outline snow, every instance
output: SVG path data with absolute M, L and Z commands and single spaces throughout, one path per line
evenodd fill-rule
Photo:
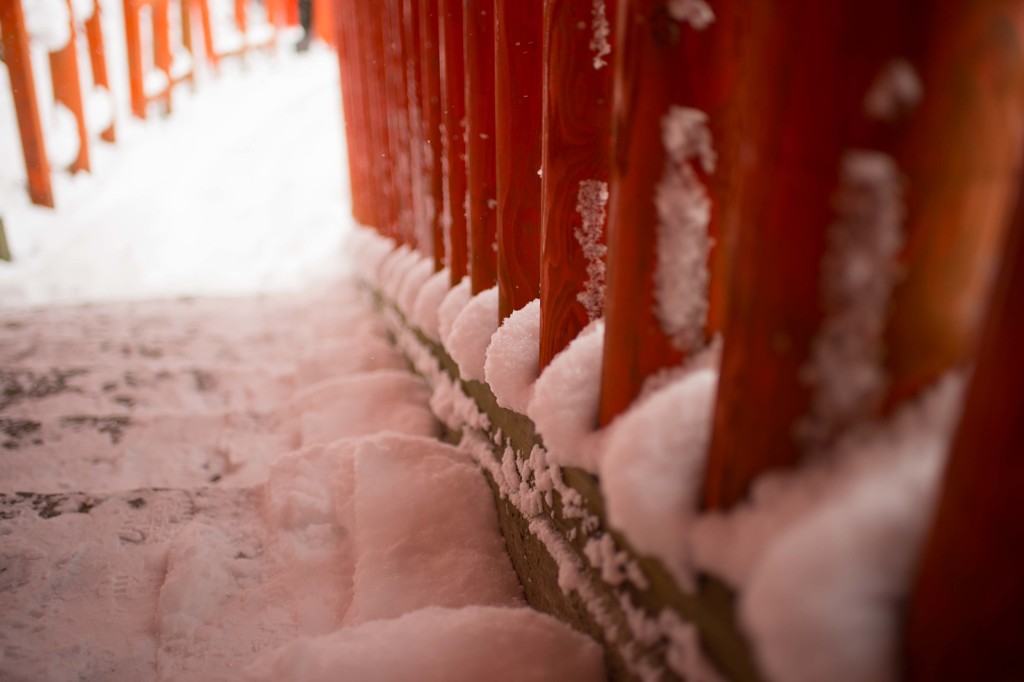
M 706 113 L 695 109 L 673 105 L 661 120 L 662 135 L 666 156 L 664 172 L 656 190 L 655 202 L 659 218 L 657 233 L 657 267 L 655 273 L 655 310 L 662 329 L 676 348 L 682 351 L 699 350 L 703 345 L 708 306 L 708 255 L 712 245 L 708 233 L 711 211 L 711 200 L 695 169 L 694 163 L 705 173 L 712 173 L 717 163 Z
M 550 617 L 528 609 L 477 606 L 458 609 L 427 608 L 392 620 L 373 621 L 323 637 L 299 640 L 254 665 L 251 679 L 268 681 L 286 679 L 325 682 L 341 679 L 376 680 L 386 682 L 414 679 L 430 682 L 471 682 L 477 680 L 493 680 L 497 682 L 525 682 L 545 680 L 599 680 L 605 677 L 602 652 L 594 642 Z M 399 657 L 394 654 L 394 641 L 406 642 Z
M 439 343 L 441 338 L 439 314 L 439 308 L 450 290 L 451 273 L 447 268 L 443 269 L 433 274 L 419 290 L 412 306 L 410 320 L 428 339 Z
M 609 42 L 611 31 L 608 19 L 605 0 L 593 0 L 592 19 L 593 36 L 588 47 L 594 52 L 593 65 L 595 70 L 599 70 L 608 64 L 606 57 L 612 52 Z
M 57 211 L 29 206 L 14 164 L 0 163 L 0 194 L 16 261 L 0 270 L 0 366 L 0 429 L 5 465 L 0 501 L 0 679 L 204 680 L 303 679 L 347 674 L 366 680 L 435 675 L 434 679 L 604 679 L 603 654 L 594 641 L 526 607 L 498 527 L 493 499 L 474 459 L 436 438 L 440 426 L 429 408 L 433 395 L 388 342 L 385 322 L 348 271 L 384 277 L 406 311 L 454 299 L 448 325 L 462 306 L 412 252 L 389 256 L 394 243 L 352 226 L 340 169 L 336 55 L 316 49 L 300 58 L 283 52 L 272 62 L 255 55 L 243 73 L 225 61 L 222 77 L 178 98 L 172 116 L 141 123 L 120 120 L 117 146 L 95 145 L 95 173 L 73 179 L 56 173 Z M 453 408 L 469 414 L 468 398 L 451 393 Z M 355 262 L 344 263 L 343 243 Z
M 597 321 L 583 330 L 572 342 L 551 361 L 535 384 L 534 395 L 527 408 L 527 414 L 534 422 L 548 449 L 551 461 L 561 466 L 572 466 L 596 473 L 598 468 L 600 434 L 597 430 L 602 357 L 604 345 L 604 321 Z
M 694 591 L 695 583 L 686 540 L 698 512 L 703 488 L 705 464 L 710 441 L 718 373 L 711 369 L 697 369 L 665 387 L 631 409 L 614 423 L 600 465 L 600 482 L 610 524 L 624 533 L 635 550 L 642 554 L 658 558 L 684 590 Z
M 894 59 L 882 69 L 864 98 L 864 112 L 876 119 L 893 122 L 912 111 L 919 103 L 923 96 L 923 85 L 914 67 L 906 59 Z
M 533 394 L 534 386 L 539 374 L 540 314 L 540 300 L 535 299 L 510 315 L 492 336 L 486 353 L 485 368 L 485 377 L 500 406 L 525 414 Z
M 741 619 L 762 665 L 779 681 L 818 679 L 895 679 L 894 637 L 911 585 L 911 570 L 930 515 L 948 445 L 959 414 L 964 376 L 951 374 L 917 400 L 899 409 L 889 422 L 856 431 L 841 440 L 833 451 L 794 471 L 769 473 L 756 481 L 748 501 L 727 513 L 715 512 L 697 519 L 691 539 L 696 565 L 739 589 Z M 822 589 L 805 590 L 811 582 Z
M 336 55 L 320 48 L 300 56 L 284 49 L 272 57 L 253 53 L 245 70 L 234 60 L 225 61 L 216 80 L 200 73 L 196 91 L 176 88 L 173 115 L 140 122 L 127 115 L 127 79 L 118 24 L 120 9 L 117 2 L 103 15 L 119 139 L 112 145 L 94 139 L 90 149 L 92 174 L 52 173 L 57 211 L 30 205 L 25 191 L 24 174 L 6 71 L 0 67 L 0 207 L 15 263 L 0 263 L 0 304 L 18 306 L 183 296 L 217 296 L 290 291 L 338 276 L 343 245 L 351 224 L 343 162 Z M 46 92 L 45 69 L 36 69 L 37 91 Z
M 396 303 L 400 311 L 407 317 L 411 317 L 416 298 L 423 287 L 435 271 L 432 259 L 424 258 L 417 261 L 414 266 L 409 268 L 396 294 Z
M 677 21 L 688 23 L 696 30 L 704 30 L 714 22 L 715 16 L 709 5 L 703 0 L 669 0 L 667 6 L 670 16 Z
M 45 142 L 46 152 L 52 167 L 57 168 L 65 168 L 71 165 L 79 155 L 80 143 L 75 114 L 65 104 L 57 102 L 49 113 L 48 123 L 45 134 Z
M 48 52 L 56 52 L 64 48 L 71 39 L 71 33 L 70 14 L 65 0 L 33 0 L 23 3 L 24 20 L 31 41 L 36 42 Z
M 822 261 L 822 301 L 825 317 L 813 343 L 812 354 L 801 376 L 812 389 L 812 410 L 799 426 L 801 436 L 807 448 L 819 447 L 842 429 L 871 415 L 877 408 L 884 395 L 888 380 L 884 364 L 885 336 L 889 300 L 902 275 L 897 257 L 903 245 L 904 191 L 902 176 L 893 159 L 884 153 L 861 150 L 847 151 L 842 157 L 839 186 L 835 201 L 837 217 L 827 232 L 827 249 Z
M 492 335 L 498 330 L 498 289 L 496 285 L 474 296 L 457 315 L 452 323 L 451 330 L 445 338 L 446 347 L 453 360 L 457 363 L 462 379 L 468 381 L 484 381 L 486 354 Z
M 587 261 L 587 280 L 584 285 L 584 290 L 576 296 L 583 305 L 590 321 L 603 317 L 605 297 L 605 260 L 608 247 L 602 243 L 607 218 L 606 211 L 609 194 L 608 183 L 596 180 L 582 180 L 578 191 L 576 211 L 581 215 L 582 225 L 573 232 Z
M 456 318 L 468 304 L 472 296 L 470 277 L 464 277 L 456 286 L 452 287 L 444 297 L 438 309 L 438 331 L 440 340 L 446 344 Z

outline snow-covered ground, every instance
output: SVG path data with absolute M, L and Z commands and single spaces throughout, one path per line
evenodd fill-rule
M 438 441 L 439 425 L 428 407 L 430 392 L 387 341 L 383 323 L 347 276 L 346 237 L 350 229 L 335 56 L 322 48 L 302 56 L 254 57 L 246 68 L 233 65 L 177 100 L 174 115 L 141 123 L 119 118 L 119 143 L 94 145 L 94 173 L 73 178 L 55 173 L 57 210 L 32 207 L 24 193 L 21 162 L 10 154 L 14 130 L 7 81 L 0 86 L 0 206 L 15 260 L 0 271 L 0 680 L 481 680 L 587 680 L 604 678 L 602 650 L 590 639 L 525 606 L 497 524 L 494 501 L 477 467 L 463 451 Z

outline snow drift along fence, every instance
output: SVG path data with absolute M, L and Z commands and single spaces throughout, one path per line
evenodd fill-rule
M 469 276 L 473 293 L 498 285 L 500 318 L 540 298 L 542 368 L 594 318 L 606 320 L 599 421 L 607 425 L 628 408 L 651 378 L 688 360 L 722 338 L 721 371 L 703 498 L 706 508 L 728 509 L 746 497 L 754 480 L 766 471 L 799 466 L 855 429 L 882 422 L 949 371 L 978 363 L 908 622 L 907 669 L 919 679 L 971 676 L 969 661 L 984 661 L 990 677 L 1024 675 L 1016 634 L 1021 632 L 1023 555 L 1016 543 L 999 543 L 1000 528 L 1022 531 L 1024 506 L 1016 447 L 1021 446 L 1015 301 L 1020 285 L 1021 218 L 1012 221 L 1024 153 L 1024 3 L 1019 0 L 843 0 L 838 2 L 722 0 L 389 0 L 379 3 L 334 0 L 356 220 L 449 266 L 453 284 Z M 1002 260 L 1003 275 L 992 299 L 990 283 Z M 983 353 L 976 352 L 987 309 Z

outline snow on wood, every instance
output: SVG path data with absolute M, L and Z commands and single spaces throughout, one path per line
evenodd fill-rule
M 607 57 L 611 54 L 611 47 L 609 40 L 611 32 L 605 0 L 593 0 L 592 19 L 592 30 L 593 34 L 590 43 L 590 48 L 594 53 L 593 66 L 596 71 L 608 65 Z
M 695 350 L 702 347 L 708 309 L 708 257 L 712 244 L 708 235 L 711 207 L 711 201 L 706 188 L 696 173 L 696 167 L 708 175 L 714 171 L 716 158 L 706 113 L 688 107 L 672 106 L 662 119 L 662 134 L 666 155 L 665 169 L 655 197 L 660 222 L 658 232 L 658 265 L 655 275 L 656 311 L 663 330 L 678 350 Z
M 416 295 L 409 317 L 410 321 L 430 339 L 436 342 L 440 342 L 439 307 L 451 289 L 450 285 L 451 275 L 448 268 L 444 268 L 434 274 L 425 282 Z
M 602 240 L 607 216 L 606 210 L 609 197 L 608 183 L 596 180 L 582 180 L 579 186 L 576 209 L 583 223 L 574 233 L 587 261 L 587 279 L 582 290 L 576 297 L 584 306 L 591 322 L 604 315 L 606 261 L 607 247 Z

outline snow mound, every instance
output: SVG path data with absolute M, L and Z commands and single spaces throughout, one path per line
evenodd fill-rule
M 601 372 L 604 338 L 604 322 L 598 321 L 587 328 L 551 361 L 536 383 L 533 397 L 527 408 L 527 414 L 534 422 L 545 443 L 550 461 L 563 466 L 571 466 L 597 473 L 601 435 L 597 430 Z
M 471 290 L 471 282 L 469 277 L 464 277 L 457 285 L 451 288 L 442 300 L 438 310 L 438 331 L 441 342 L 446 345 L 455 319 L 466 306 L 472 297 Z
M 943 459 L 937 447 L 928 452 L 915 452 L 913 456 L 899 457 L 875 469 L 843 494 L 831 499 L 777 541 L 770 550 L 741 598 L 740 615 L 745 629 L 750 635 L 760 664 L 770 679 L 786 682 L 829 680 L 836 682 L 895 681 L 902 679 L 899 655 L 904 604 L 908 601 L 917 557 L 931 514 Z
M 405 368 L 405 361 L 386 339 L 375 335 L 368 335 L 362 338 L 344 338 L 322 342 L 300 361 L 296 370 L 296 383 L 301 386 L 307 386 L 330 378 L 387 369 L 399 370 Z
M 440 342 L 439 308 L 450 290 L 450 272 L 448 268 L 444 268 L 430 277 L 427 281 L 418 291 L 411 310 L 410 321 L 428 338 L 435 342 Z
M 658 558 L 672 574 L 682 589 L 694 590 L 694 583 L 686 540 L 698 511 L 711 432 L 718 374 L 712 369 L 700 369 L 679 379 L 635 406 L 614 423 L 610 431 L 600 467 L 601 488 L 611 524 L 623 532 L 637 552 Z
M 416 299 L 421 290 L 435 273 L 433 259 L 424 258 L 417 262 L 404 277 L 395 297 L 395 302 L 402 313 L 408 318 L 412 316 Z
M 522 604 L 521 591 L 500 534 L 493 499 L 479 471 L 455 448 L 433 440 L 405 438 L 361 441 L 355 460 L 356 491 L 354 500 L 356 564 L 354 578 L 355 596 L 345 622 L 351 624 L 395 616 L 429 606 L 460 607 L 474 604 L 511 606 Z
M 498 290 L 496 286 L 475 295 L 453 321 L 450 333 L 445 340 L 447 349 L 453 360 L 458 364 L 461 378 L 465 380 L 485 381 L 485 362 L 487 349 L 490 344 L 491 338 L 498 328 Z
M 380 273 L 380 269 L 383 261 L 396 247 L 394 241 L 381 235 L 371 228 L 358 228 L 351 232 L 346 244 L 355 275 L 365 281 L 376 281 Z
M 300 424 L 303 444 L 326 443 L 342 438 L 368 435 L 382 431 L 393 431 L 406 434 L 433 437 L 438 435 L 438 424 L 428 407 L 430 392 L 422 380 L 404 371 L 382 370 L 339 378 L 321 383 L 299 392 L 276 416 L 283 421 L 297 419 Z
M 533 394 L 534 386 L 539 374 L 540 302 L 538 298 L 512 313 L 492 336 L 487 352 L 485 364 L 485 376 L 500 406 L 525 414 Z
M 584 681 L 605 679 L 602 651 L 593 641 L 549 616 L 525 608 L 468 607 L 460 609 L 427 608 L 392 620 L 373 621 L 317 639 L 300 639 L 252 665 L 250 679 L 255 681 L 300 680 L 307 682 L 332 682 L 336 680 L 372 680 L 383 682 L 415 679 L 424 682 L 474 682 L 486 679 L 495 682 Z M 396 655 L 395 642 L 403 642 L 400 655 Z

